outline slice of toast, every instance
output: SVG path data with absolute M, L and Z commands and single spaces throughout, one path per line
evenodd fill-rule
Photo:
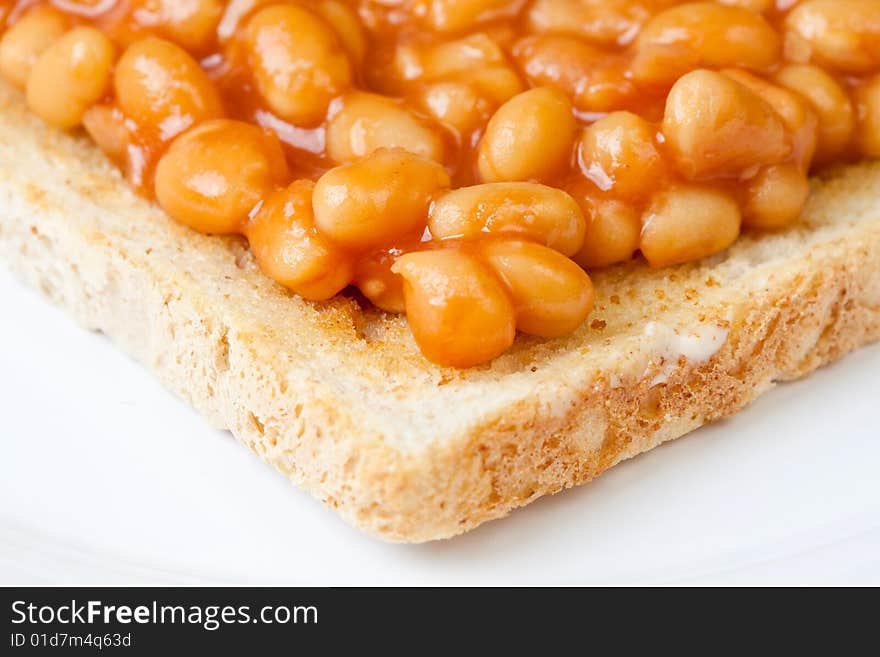
M 588 481 L 616 463 L 738 410 L 779 381 L 799 377 L 880 336 L 880 163 L 841 169 L 818 181 L 805 218 L 792 229 L 776 234 L 746 234 L 728 252 L 697 264 L 655 271 L 638 262 L 595 274 L 597 308 L 584 326 L 570 337 L 550 341 L 520 337 L 512 350 L 488 365 L 463 371 L 436 367 L 422 358 L 403 320 L 363 306 L 357 299 L 343 296 L 326 303 L 310 303 L 293 296 L 260 273 L 243 240 L 202 236 L 179 225 L 131 191 L 118 172 L 86 139 L 62 134 L 28 115 L 17 93 L 0 85 L 0 260 L 89 328 L 105 332 L 216 425 L 230 429 L 240 441 L 358 527 L 383 539 L 416 542 L 453 536 L 549 493 Z

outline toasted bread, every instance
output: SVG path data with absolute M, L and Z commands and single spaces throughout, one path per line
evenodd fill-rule
M 242 239 L 202 236 L 170 220 L 162 211 L 130 190 L 120 174 L 88 140 L 49 128 L 28 114 L 18 93 L 0 85 L 0 260 L 88 328 L 104 332 L 216 425 L 228 429 L 245 445 L 362 530 L 387 540 L 417 542 L 454 536 L 543 496 L 588 481 L 613 465 L 744 407 L 779 381 L 799 377 L 880 336 L 880 163 L 837 169 L 816 182 L 806 215 L 795 227 L 776 234 L 746 234 L 727 252 L 695 264 L 652 271 L 642 261 L 594 273 L 598 303 L 590 319 L 574 335 L 548 341 L 521 336 L 512 350 L 485 366 L 460 371 L 431 365 L 420 353 L 402 317 L 388 315 L 349 295 L 318 304 L 297 298 L 261 274 Z

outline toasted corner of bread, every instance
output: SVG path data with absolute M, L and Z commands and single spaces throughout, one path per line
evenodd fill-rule
M 201 236 L 171 221 L 158 208 L 132 193 L 114 168 L 84 138 L 59 133 L 29 116 L 16 92 L 0 85 L 0 257 L 17 274 L 89 328 L 103 331 L 209 419 L 363 530 L 387 540 L 415 542 L 454 536 L 544 495 L 588 481 L 616 463 L 739 410 L 777 382 L 799 377 L 880 336 L 880 163 L 841 168 L 814 182 L 815 190 L 803 220 L 787 231 L 745 235 L 727 252 L 698 263 L 654 271 L 638 261 L 594 274 L 598 303 L 588 322 L 571 336 L 553 340 L 520 337 L 512 350 L 489 364 L 463 371 L 428 364 L 414 344 L 404 319 L 378 312 L 345 295 L 326 303 L 304 302 L 263 277 L 242 240 Z

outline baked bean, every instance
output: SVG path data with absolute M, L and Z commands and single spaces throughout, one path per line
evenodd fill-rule
M 100 104 L 92 106 L 83 114 L 82 123 L 84 128 L 102 151 L 115 162 L 120 165 L 125 164 L 127 151 L 130 141 L 129 131 L 126 125 L 125 117 L 118 107 Z
M 275 4 L 275 0 L 226 0 L 225 7 L 216 31 L 218 39 L 221 44 L 226 44 L 234 37 L 240 33 L 242 27 L 248 19 L 256 10 L 271 4 Z
M 360 161 L 330 170 L 319 179 L 314 194 L 316 225 L 328 237 L 345 247 L 353 249 L 367 249 L 380 246 L 415 233 L 421 233 L 426 225 L 429 206 L 435 194 L 450 185 L 449 175 L 439 164 L 399 149 L 380 149 Z
M 403 285 L 403 279 L 397 274 L 393 273 L 391 269 L 398 257 L 410 249 L 393 247 L 380 249 L 358 258 L 352 282 L 371 303 L 382 310 L 393 313 L 405 313 L 405 303 Z
M 781 119 L 771 106 L 743 85 L 719 73 L 698 69 L 684 76 L 677 81 L 668 95 L 662 128 L 668 147 L 680 171 L 689 179 L 703 179 L 721 176 L 736 177 L 755 166 L 780 162 L 791 155 L 791 146 Z
M 726 69 L 723 73 L 745 86 L 768 103 L 783 120 L 791 138 L 793 159 L 804 171 L 808 170 L 818 144 L 818 117 L 808 102 L 800 95 L 740 69 Z
M 820 68 L 809 65 L 790 65 L 782 68 L 774 75 L 774 81 L 782 86 L 798 93 L 806 99 L 819 118 L 818 139 L 815 158 L 819 162 L 828 162 L 841 154 L 851 142 L 855 128 L 855 115 L 851 100 L 846 92 L 834 78 Z
M 664 175 L 665 166 L 654 142 L 656 130 L 645 120 L 629 112 L 621 111 L 610 114 L 584 129 L 578 144 L 578 159 L 582 173 L 602 191 L 609 191 L 622 198 L 638 199 L 648 195 Z
M 494 106 L 484 98 L 473 85 L 460 82 L 437 82 L 425 86 L 415 97 L 415 101 L 421 109 L 433 118 L 448 125 L 457 130 L 459 134 L 466 134 L 479 127 L 487 118 Z
M 315 10 L 327 23 L 333 27 L 353 63 L 363 62 L 367 52 L 367 38 L 356 12 L 352 7 L 340 0 L 323 0 L 315 5 Z
M 394 66 L 401 78 L 407 80 L 419 79 L 428 80 L 438 80 L 464 72 L 505 62 L 505 57 L 501 48 L 486 33 L 480 32 L 457 39 L 426 46 L 404 43 L 396 49 L 394 57 Z
M 33 66 L 27 84 L 27 102 L 30 109 L 50 124 L 66 129 L 79 125 L 86 110 L 105 95 L 110 86 L 111 72 L 115 55 L 114 46 L 104 34 L 92 27 L 78 27 L 68 32 L 42 53 Z
M 87 18 L 93 18 L 108 9 L 108 5 L 112 4 L 117 0 L 47 0 L 9 0 L 3 0 L 7 4 L 32 5 L 41 3 L 54 5 L 58 9 L 72 16 Z
M 789 58 L 802 63 L 811 61 L 825 68 L 830 68 L 849 73 L 869 73 L 880 67 L 880 4 L 875 0 L 804 0 L 786 16 L 786 50 Z
M 522 84 L 511 69 L 500 46 L 485 32 L 478 33 L 428 46 L 404 43 L 396 49 L 394 57 L 394 69 L 402 80 L 422 80 L 427 82 L 450 81 L 477 84 L 484 91 L 491 92 L 491 96 L 500 103 L 522 90 Z
M 859 122 L 858 131 L 858 142 L 862 153 L 869 157 L 880 157 L 880 75 L 876 75 L 865 82 L 857 89 L 856 96 Z
M 172 42 L 154 37 L 147 37 L 132 44 L 119 59 L 114 75 L 114 89 L 118 103 L 127 116 L 143 126 L 156 126 L 160 139 L 167 141 L 196 124 L 205 120 L 223 117 L 223 109 L 219 94 L 212 82 L 196 61 L 184 50 Z
M 546 179 L 567 165 L 570 158 L 576 127 L 571 104 L 567 97 L 558 90 L 548 86 L 521 93 L 501 106 L 489 122 L 478 149 L 478 168 L 482 179 L 488 182 L 538 180 Z
M 432 236 L 438 239 L 462 238 L 472 239 L 487 233 L 496 234 L 509 233 L 518 234 L 540 242 L 566 255 L 575 254 L 582 245 L 585 227 L 585 221 L 579 206 L 571 196 L 559 189 L 534 183 L 489 183 L 454 190 L 438 198 L 431 208 L 428 226 Z
M 647 0 L 640 2 L 636 0 L 535 0 L 526 14 L 531 31 L 569 34 L 603 46 L 613 47 L 626 44 L 636 35 L 643 24 L 654 12 L 673 5 L 680 0 Z
M 202 233 L 221 234 L 236 232 L 259 201 L 274 189 L 285 183 L 288 173 L 286 162 L 278 140 L 275 136 L 251 124 L 225 119 L 217 119 L 205 122 L 178 137 L 158 163 L 155 178 L 155 192 L 159 204 L 174 219 Z
M 469 85 L 487 99 L 498 105 L 508 100 L 524 89 L 522 82 L 510 67 L 500 46 L 485 33 L 480 32 L 465 37 L 428 46 L 409 44 L 400 45 L 395 50 L 393 68 L 395 76 L 403 81 L 442 82 L 452 82 Z M 400 91 L 394 84 L 389 84 L 388 76 L 380 75 L 371 79 L 373 86 L 389 93 Z
M 745 9 L 759 13 L 767 13 L 775 7 L 775 0 L 716 0 L 721 4 Z
M 632 203 L 611 198 L 597 197 L 589 195 L 576 195 L 577 199 L 585 217 L 586 227 L 582 248 L 573 256 L 574 261 L 586 269 L 601 268 L 630 260 L 639 247 L 641 226 L 641 221 L 638 210 Z
M 431 0 L 425 4 L 424 20 L 431 29 L 440 32 L 457 32 L 467 30 L 486 22 L 503 18 L 514 18 L 526 0 Z
M 582 324 L 592 309 L 594 302 L 594 290 L 590 278 L 579 266 L 563 255 L 554 250 L 539 244 L 517 240 L 488 240 L 481 245 L 480 254 L 495 271 L 511 293 L 516 315 L 516 325 L 519 330 L 528 334 L 548 338 L 558 337 L 572 332 Z
M 444 143 L 438 131 L 416 116 L 401 104 L 388 97 L 364 92 L 354 92 L 342 97 L 340 108 L 332 116 L 327 126 L 326 151 L 334 162 L 347 163 L 365 157 L 380 148 L 401 148 L 416 155 L 439 162 L 444 161 Z
M 65 15 L 50 6 L 40 5 L 30 10 L 4 33 L 0 42 L 0 72 L 7 80 L 20 89 L 24 89 L 32 68 L 39 56 L 64 34 L 69 26 L 69 20 Z
M 203 53 L 207 51 L 215 40 L 215 34 L 225 8 L 226 0 L 135 0 L 133 12 L 137 17 L 138 22 L 145 27 L 155 29 L 164 36 L 191 52 Z
M 500 355 L 513 344 L 515 337 L 515 311 L 508 292 L 495 273 L 472 256 L 455 248 L 412 252 L 401 256 L 393 266 L 392 271 L 403 276 L 406 312 L 412 332 L 423 354 L 432 361 L 441 365 L 457 367 L 468 367 L 486 362 Z
M 263 272 L 276 281 L 302 297 L 312 300 L 330 299 L 348 285 L 352 278 L 354 268 L 351 259 L 332 245 L 316 230 L 312 205 L 313 181 L 297 180 L 286 189 L 275 192 L 267 198 L 251 220 L 245 224 L 244 230 L 252 250 Z
M 643 217 L 640 249 L 652 267 L 663 267 L 687 262 L 709 256 L 724 250 L 734 242 L 739 235 L 741 220 L 740 210 L 734 198 L 727 193 L 712 187 L 696 185 L 680 185 L 665 189 L 656 195 Z
M 625 76 L 626 60 L 621 56 L 612 54 L 590 45 L 576 38 L 564 35 L 550 34 L 526 37 L 516 42 L 512 49 L 512 55 L 530 82 L 537 86 L 552 85 L 564 91 L 579 110 L 587 112 L 604 112 L 619 108 L 630 101 L 636 93 L 635 85 Z
M 505 65 L 498 65 L 485 68 L 480 68 L 470 71 L 457 73 L 456 80 L 469 84 L 480 91 L 482 96 L 493 103 L 496 107 L 508 101 L 525 89 L 524 85 L 516 73 L 509 67 Z
M 350 62 L 335 32 L 324 20 L 306 9 L 293 5 L 272 5 L 257 12 L 247 24 L 246 39 L 251 67 L 257 87 L 270 109 L 280 117 L 297 125 L 315 125 L 323 120 L 330 101 L 350 85 L 352 75 Z
M 483 25 L 479 28 L 494 41 L 495 41 L 506 53 L 519 32 L 518 26 L 510 21 L 503 21 L 499 22 L 493 22 Z
M 805 174 L 796 164 L 783 164 L 763 168 L 754 178 L 750 180 L 744 190 L 743 223 L 748 226 L 765 229 L 773 229 L 782 228 L 792 223 L 800 216 L 809 196 L 810 186 Z
M 719 68 L 726 67 L 738 67 L 761 72 L 768 72 L 779 62 L 782 50 L 780 38 L 767 21 L 758 14 L 738 7 L 720 5 L 713 2 L 694 2 L 667 9 L 648 21 L 636 39 L 633 75 L 638 82 L 662 85 L 670 84 L 687 71 L 703 67 Z

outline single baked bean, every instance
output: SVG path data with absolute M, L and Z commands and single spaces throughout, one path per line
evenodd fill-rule
M 847 93 L 834 78 L 820 68 L 809 65 L 790 65 L 782 68 L 774 75 L 774 81 L 782 86 L 798 93 L 806 99 L 819 118 L 818 139 L 815 158 L 819 162 L 828 162 L 841 154 L 851 142 L 855 128 L 855 117 L 852 103 Z
M 858 133 L 858 142 L 862 153 L 869 157 L 880 157 L 880 74 L 866 80 L 857 90 L 856 95 L 859 122 Z
M 204 53 L 213 45 L 217 28 L 227 3 L 223 0 L 135 0 L 133 11 L 139 24 L 157 31 L 169 39 L 191 52 Z
M 559 90 L 549 87 L 541 87 L 522 93 L 502 105 L 489 122 L 478 149 L 478 167 L 482 179 L 486 182 L 540 180 L 547 179 L 567 165 L 570 158 L 576 127 L 571 104 L 567 97 Z
M 50 6 L 38 5 L 29 11 L 7 30 L 0 40 L 0 73 L 10 82 L 20 89 L 25 89 L 30 72 L 38 57 L 65 33 L 69 26 L 69 20 L 65 15 Z
M 327 172 L 318 181 L 314 194 L 316 225 L 327 236 L 345 247 L 353 249 L 367 249 L 380 246 L 415 233 L 421 233 L 426 225 L 429 206 L 435 194 L 450 185 L 450 179 L 444 168 L 436 163 L 399 149 L 381 149 L 355 163 L 338 167 Z
M 816 150 L 818 139 L 818 118 L 811 106 L 801 95 L 740 69 L 726 69 L 723 73 L 745 86 L 768 103 L 783 120 L 791 138 L 793 159 L 804 171 L 808 170 Z
M 433 0 L 427 4 L 423 19 L 431 29 L 440 32 L 458 32 L 471 29 L 480 24 L 493 20 L 515 17 L 525 0 Z
M 502 64 L 506 61 L 502 49 L 485 33 L 480 32 L 463 37 L 427 46 L 405 43 L 398 46 L 395 51 L 394 62 L 398 74 L 404 79 L 410 80 L 414 79 L 437 80 L 479 67 L 485 67 L 495 64 Z
M 696 185 L 681 185 L 668 188 L 656 195 L 643 217 L 640 249 L 652 267 L 663 267 L 688 262 L 712 255 L 725 249 L 735 241 L 740 232 L 741 214 L 735 199 L 727 193 L 712 187 Z
M 636 87 L 626 76 L 627 62 L 624 57 L 607 52 L 571 36 L 555 34 L 527 36 L 516 42 L 512 49 L 514 59 L 532 84 L 538 86 L 550 85 L 557 87 L 566 93 L 579 110 L 587 112 L 604 112 L 618 109 L 636 95 Z
M 495 273 L 474 257 L 457 249 L 440 249 L 408 253 L 400 257 L 391 269 L 404 278 L 404 292 L 407 317 L 415 339 L 424 355 L 430 360 L 441 365 L 457 367 L 468 367 L 486 362 L 500 355 L 513 344 L 515 336 L 515 311 L 508 292 Z
M 238 35 L 248 19 L 259 9 L 275 3 L 275 0 L 226 0 L 225 8 L 216 31 L 219 42 L 224 45 Z
M 401 44 L 395 48 L 391 75 L 383 74 L 381 67 L 368 67 L 367 75 L 373 87 L 387 93 L 403 93 L 406 89 L 406 83 L 418 80 L 424 82 L 451 82 L 468 85 L 496 106 L 508 100 L 524 89 L 522 82 L 509 65 L 501 48 L 488 34 L 481 32 L 457 39 L 426 46 L 409 43 Z M 403 89 L 395 80 L 403 81 Z
M 82 123 L 85 130 L 103 152 L 117 164 L 122 165 L 126 162 L 127 150 L 130 143 L 130 134 L 122 111 L 116 106 L 100 104 L 91 107 L 83 113 Z
M 569 34 L 603 46 L 614 47 L 626 44 L 636 35 L 643 24 L 656 11 L 675 4 L 680 0 L 645 0 L 641 2 L 634 0 L 535 0 L 530 7 L 527 14 L 528 25 L 532 31 Z
M 621 111 L 612 113 L 589 126 L 582 133 L 578 146 L 578 159 L 582 173 L 602 191 L 609 191 L 620 198 L 637 199 L 647 196 L 664 176 L 665 167 L 654 141 L 656 130 L 645 120 L 629 112 Z
M 248 22 L 246 36 L 250 64 L 258 89 L 271 110 L 281 117 L 297 125 L 315 125 L 323 120 L 329 103 L 350 85 L 352 75 L 350 62 L 335 32 L 324 20 L 306 9 L 293 5 L 272 5 L 257 12 Z
M 775 0 L 716 0 L 721 4 L 746 9 L 758 13 L 768 13 L 775 5 Z
M 332 298 L 351 282 L 354 267 L 351 259 L 328 242 L 315 228 L 312 201 L 314 182 L 300 179 L 287 188 L 273 193 L 264 202 L 253 218 L 245 224 L 244 230 L 252 250 L 263 272 L 276 281 L 302 297 L 312 300 L 322 300 Z
M 86 110 L 105 95 L 110 85 L 111 73 L 115 55 L 114 46 L 104 34 L 92 27 L 77 27 L 65 34 L 40 55 L 32 69 L 27 84 L 27 102 L 30 109 L 50 124 L 66 129 L 79 125 Z
M 160 139 L 169 140 L 201 121 L 222 117 L 223 109 L 219 94 L 212 82 L 196 61 L 184 50 L 172 42 L 154 37 L 147 37 L 132 44 L 119 59 L 114 75 L 114 89 L 118 103 L 127 116 L 133 119 L 142 126 L 155 126 Z
M 352 62 L 359 63 L 363 61 L 366 55 L 368 46 L 367 38 L 355 9 L 341 0 L 323 0 L 315 5 L 315 10 L 327 23 L 333 27 Z
M 366 156 L 380 148 L 401 148 L 416 155 L 439 162 L 444 161 L 444 143 L 438 131 L 416 116 L 404 106 L 389 97 L 363 92 L 352 92 L 343 97 L 340 106 L 327 124 L 326 151 L 333 161 L 339 163 L 348 163 Z
M 508 101 L 526 88 L 516 73 L 508 65 L 496 65 L 459 73 L 454 76 L 456 80 L 466 83 L 479 90 L 481 96 L 491 102 L 496 107 Z
M 519 31 L 518 27 L 511 22 L 506 21 L 495 22 L 481 26 L 481 30 L 485 33 L 503 49 L 507 52 L 511 44 L 516 38 Z
M 747 183 L 744 191 L 743 216 L 743 223 L 748 226 L 765 229 L 773 229 L 782 228 L 792 223 L 800 216 L 809 196 L 810 186 L 805 174 L 796 164 L 783 164 L 766 167 Z
M 693 2 L 667 9 L 648 21 L 636 39 L 633 72 L 635 79 L 641 82 L 663 85 L 669 84 L 688 71 L 702 67 L 720 68 L 725 67 L 739 67 L 761 72 L 768 72 L 779 62 L 782 51 L 780 38 L 767 21 L 758 14 L 738 7 L 725 6 L 712 2 Z
M 202 233 L 221 234 L 237 232 L 248 215 L 261 199 L 274 189 L 285 183 L 288 173 L 285 157 L 275 136 L 251 124 L 225 119 L 207 121 L 178 137 L 158 163 L 155 176 L 155 192 L 159 204 L 174 219 Z
M 638 209 L 630 202 L 621 201 L 613 198 L 601 197 L 578 193 L 575 197 L 582 209 L 586 223 L 585 233 L 582 247 L 573 257 L 574 261 L 585 269 L 601 268 L 630 260 L 639 247 L 641 226 L 641 220 Z
M 462 82 L 436 82 L 425 86 L 416 94 L 415 101 L 422 110 L 436 120 L 444 123 L 456 130 L 461 134 L 466 134 L 480 126 L 488 117 L 492 110 L 496 108 L 481 95 L 474 85 Z
M 577 329 L 584 321 L 592 309 L 594 302 L 594 290 L 589 276 L 573 261 L 554 250 L 539 244 L 520 240 L 488 240 L 481 244 L 480 254 L 495 271 L 511 293 L 516 315 L 516 326 L 522 332 L 541 337 L 550 338 L 565 335 Z
M 85 18 L 94 18 L 108 9 L 108 5 L 113 3 L 109 0 L 49 0 L 50 3 L 56 5 L 70 15 Z M 25 0 L 25 3 L 32 4 L 37 0 Z
M 697 70 L 686 75 L 677 81 L 668 95 L 662 127 L 669 149 L 680 171 L 689 179 L 702 179 L 723 176 L 734 177 L 757 165 L 777 163 L 789 157 L 792 149 L 781 118 L 770 105 L 741 84 L 719 73 L 705 70 Z
M 778 12 L 787 12 L 804 0 L 775 0 L 776 8 Z
M 799 3 L 788 15 L 785 20 L 786 36 L 786 50 L 789 58 L 802 63 L 811 61 L 825 68 L 836 69 L 843 72 L 859 74 L 873 72 L 880 64 L 880 4 L 875 0 L 807 0 Z
M 497 234 L 508 233 L 518 234 L 540 242 L 566 255 L 575 254 L 582 245 L 585 226 L 584 218 L 575 200 L 562 190 L 534 183 L 489 183 L 454 190 L 437 199 L 431 209 L 428 226 L 432 236 L 438 239 L 464 238 L 472 239 L 487 233 Z
M 403 45 L 397 48 L 395 56 L 395 67 L 402 79 L 430 82 L 444 81 L 470 84 L 484 96 L 499 105 L 525 89 L 522 82 L 510 66 L 502 49 L 487 33 L 481 32 L 457 39 L 428 46 Z
M 393 313 L 405 313 L 405 303 L 402 277 L 391 270 L 397 258 L 405 252 L 413 249 L 404 249 L 396 247 L 383 248 L 364 256 L 358 258 L 352 282 L 370 302 L 382 310 Z

